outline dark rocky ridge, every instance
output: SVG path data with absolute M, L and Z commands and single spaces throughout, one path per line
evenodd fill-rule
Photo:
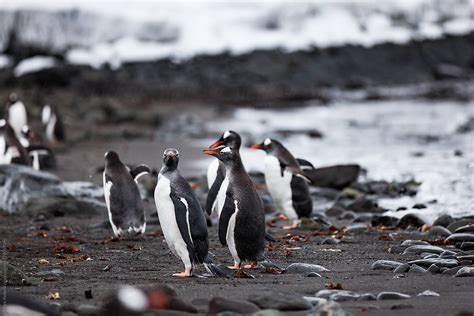
M 53 90 L 64 89 L 86 96 L 108 96 L 138 98 L 136 97 L 170 101 L 187 100 L 197 100 L 234 103 L 273 100 L 327 99 L 321 92 L 323 88 L 360 89 L 368 89 L 379 86 L 391 86 L 429 82 L 452 79 L 467 80 L 474 78 L 474 33 L 462 36 L 449 36 L 434 40 L 414 41 L 403 45 L 389 44 L 381 44 L 368 48 L 352 45 L 287 53 L 275 50 L 256 51 L 238 56 L 233 56 L 227 53 L 211 56 L 197 56 L 181 63 L 176 63 L 169 59 L 149 62 L 126 64 L 117 70 L 103 69 L 97 70 L 87 67 L 62 64 L 58 67 L 15 78 L 12 68 L 0 71 L 0 85 L 8 89 L 41 89 L 40 94 Z

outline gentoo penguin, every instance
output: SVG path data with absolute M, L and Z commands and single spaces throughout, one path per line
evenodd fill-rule
M 105 154 L 105 168 L 103 174 L 103 182 L 104 194 L 107 207 L 110 224 L 116 237 L 120 237 L 127 234 L 133 235 L 144 234 L 146 227 L 146 221 L 144 209 L 136 181 L 141 176 L 151 171 L 146 165 L 140 165 L 131 171 L 121 162 L 117 152 L 110 151 Z
M 45 135 L 48 142 L 53 145 L 57 145 L 65 142 L 65 132 L 64 127 L 61 116 L 57 110 L 50 105 L 45 105 L 42 110 L 42 123 L 45 130 Z
M 267 138 L 261 144 L 251 146 L 250 148 L 264 150 L 267 154 L 265 160 L 265 180 L 268 190 L 274 201 L 277 207 L 292 223 L 292 225 L 283 227 L 288 228 L 296 227 L 299 223 L 299 219 L 311 216 L 313 205 L 309 190 L 308 182 L 311 182 L 304 173 L 297 159 L 278 141 L 273 139 Z M 304 161 L 308 164 L 312 167 L 311 163 Z
M 29 155 L 26 149 L 22 145 L 18 139 L 16 134 L 11 125 L 5 120 L 1 118 L 0 123 L 0 163 L 8 164 L 13 163 L 25 165 L 31 165 L 31 160 Z
M 39 139 L 37 139 L 36 135 L 28 125 L 23 126 L 19 140 L 20 142 L 27 151 L 31 159 L 32 167 L 36 170 L 54 169 L 56 166 L 56 162 L 55 157 L 53 153 L 50 148 L 41 144 Z
M 9 123 L 15 132 L 18 137 L 21 133 L 21 129 L 28 124 L 27 113 L 24 103 L 20 101 L 15 93 L 12 93 L 9 97 L 9 99 L 6 105 L 6 117 Z
M 234 260 L 234 269 L 240 269 L 242 261 L 250 261 L 253 267 L 257 266 L 257 261 L 263 261 L 265 233 L 265 219 L 263 205 L 252 181 L 246 171 L 243 165 L 238 151 L 228 147 L 221 146 L 210 150 L 203 150 L 203 153 L 213 156 L 222 161 L 226 169 L 226 176 L 229 180 L 224 203 L 219 220 L 219 239 L 222 245 L 227 245 Z
M 179 157 L 178 149 L 170 148 L 164 151 L 163 158 L 163 165 L 158 176 L 158 181 L 155 190 L 155 202 L 160 223 L 163 233 L 169 248 L 176 257 L 180 258 L 184 265 L 186 271 L 173 274 L 173 276 L 182 277 L 188 277 L 192 276 L 193 268 L 196 264 L 204 263 L 205 268 L 212 274 L 216 276 L 220 275 L 218 267 L 213 265 L 208 253 L 209 244 L 206 220 L 203 211 L 197 198 L 188 182 L 182 177 L 178 169 Z
M 225 166 L 220 160 L 216 159 L 210 163 L 207 172 L 207 178 L 209 190 L 206 202 L 206 212 L 210 215 L 214 210 L 219 218 L 222 209 L 228 184 L 228 178 L 226 178 Z M 241 138 L 239 134 L 233 131 L 225 131 L 218 140 L 213 143 L 209 148 L 214 149 L 223 145 L 232 148 L 234 151 L 239 152 L 241 144 Z

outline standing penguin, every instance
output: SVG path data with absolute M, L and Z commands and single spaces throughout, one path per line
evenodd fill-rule
M 140 176 L 150 172 L 150 169 L 144 165 L 140 165 L 131 171 L 121 162 L 117 153 L 110 151 L 105 154 L 105 168 L 103 174 L 103 182 L 104 194 L 107 207 L 110 224 L 116 237 L 120 237 L 126 234 L 143 234 L 146 229 L 146 221 L 144 209 L 138 187 L 136 182 Z
M 291 221 L 291 225 L 283 228 L 295 228 L 299 223 L 301 218 L 311 216 L 313 206 L 308 184 L 309 180 L 302 170 L 298 161 L 281 143 L 273 139 L 267 138 L 260 144 L 251 146 L 252 149 L 261 149 L 266 152 L 265 165 L 265 179 L 268 190 L 279 210 Z
M 222 161 L 226 169 L 226 176 L 230 180 L 226 192 L 225 200 L 219 220 L 219 239 L 222 245 L 227 245 L 234 260 L 234 269 L 241 269 L 241 263 L 249 260 L 254 268 L 258 261 L 264 261 L 265 219 L 263 205 L 252 181 L 246 171 L 242 163 L 239 153 L 231 148 L 222 146 L 209 150 L 203 150 L 203 153 L 213 156 Z
M 197 264 L 204 263 L 205 268 L 212 274 L 219 277 L 222 273 L 217 266 L 213 265 L 208 253 L 209 244 L 206 220 L 199 202 L 190 185 L 181 175 L 178 169 L 179 158 L 179 154 L 177 150 L 173 148 L 169 148 L 164 151 L 163 158 L 163 166 L 159 172 L 157 185 L 155 189 L 155 202 L 161 227 L 168 246 L 175 256 L 181 259 L 185 267 L 185 271 L 180 273 L 176 273 L 172 276 L 183 277 L 188 277 L 192 276 L 193 267 Z
M 6 105 L 6 112 L 5 114 L 9 124 L 10 124 L 17 136 L 21 135 L 21 130 L 24 126 L 28 124 L 27 112 L 24 103 L 20 101 L 15 93 L 9 95 L 9 99 Z
M 6 120 L 2 119 L 0 121 L 0 163 L 8 164 L 13 163 L 25 165 L 31 165 L 31 160 L 29 155 L 27 151 L 20 142 L 17 137 L 14 130 L 10 124 Z
M 57 145 L 65 142 L 66 137 L 63 122 L 61 117 L 58 111 L 50 105 L 45 105 L 42 110 L 42 123 L 45 130 L 45 135 L 48 142 L 53 145 Z
M 210 215 L 214 210 L 219 218 L 225 199 L 225 195 L 229 182 L 226 176 L 226 170 L 224 165 L 220 160 L 216 159 L 208 166 L 207 177 L 209 191 L 206 202 L 206 212 Z M 218 140 L 213 143 L 209 148 L 214 149 L 223 145 L 232 148 L 234 151 L 239 152 L 241 145 L 241 138 L 239 134 L 233 131 L 225 131 Z

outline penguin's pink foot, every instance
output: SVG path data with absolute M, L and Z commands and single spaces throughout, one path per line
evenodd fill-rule
M 244 266 L 244 269 L 257 269 L 258 265 L 257 262 L 252 262 L 251 264 L 247 265 Z
M 239 263 L 234 263 L 234 265 L 232 266 L 228 266 L 229 269 L 236 270 L 240 270 L 241 268 L 241 264 Z
M 288 217 L 284 214 L 279 214 L 278 217 L 280 220 L 284 220 L 284 221 L 288 220 Z
M 171 276 L 185 278 L 187 277 L 191 277 L 192 276 L 191 272 L 185 271 L 183 271 L 185 272 L 175 273 Z
M 290 225 L 286 225 L 281 228 L 285 230 L 286 230 L 298 228 L 299 224 L 298 226 L 298 223 L 294 223 Z

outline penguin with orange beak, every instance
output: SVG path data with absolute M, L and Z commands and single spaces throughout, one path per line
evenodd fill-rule
M 242 262 L 248 261 L 252 263 L 250 267 L 256 267 L 258 262 L 265 262 L 264 253 L 265 229 L 265 220 L 263 204 L 252 181 L 246 171 L 243 165 L 238 151 L 230 147 L 221 146 L 208 150 L 203 150 L 203 153 L 214 157 L 223 163 L 228 181 L 228 185 L 225 191 L 225 198 L 219 219 L 218 233 L 221 244 L 228 247 L 234 260 L 234 269 L 240 269 Z
M 229 182 L 226 176 L 226 169 L 223 163 L 220 160 L 216 159 L 208 166 L 207 177 L 209 191 L 206 202 L 206 212 L 210 215 L 214 212 L 219 218 L 225 199 L 225 195 Z M 239 152 L 241 145 L 241 138 L 239 134 L 233 131 L 226 131 L 208 148 L 214 149 L 220 146 L 226 146 L 237 152 Z
M 267 154 L 265 160 L 265 180 L 268 190 L 278 209 L 285 217 L 289 219 L 291 224 L 288 226 L 284 226 L 285 229 L 298 227 L 301 218 L 308 217 L 312 214 L 313 205 L 308 184 L 312 182 L 305 174 L 300 165 L 299 160 L 294 157 L 279 141 L 273 139 L 267 138 L 260 144 L 251 146 L 250 148 L 264 150 Z

